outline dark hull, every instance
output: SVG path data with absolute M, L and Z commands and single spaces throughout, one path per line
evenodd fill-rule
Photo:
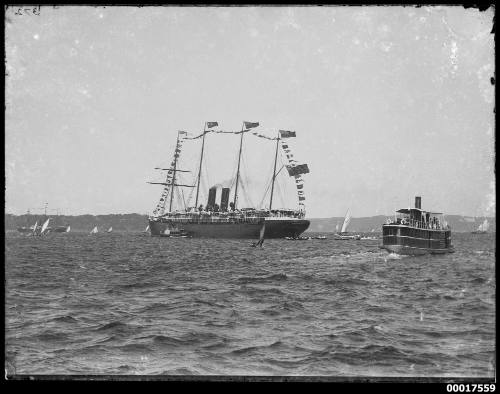
M 451 230 L 437 229 L 416 228 L 408 226 L 395 224 L 385 224 L 383 227 L 383 243 L 380 247 L 394 253 L 408 255 L 419 255 L 431 253 L 435 254 L 450 253 L 455 251 L 451 243 Z
M 215 238 L 238 239 L 258 239 L 262 227 L 263 221 L 256 221 L 252 223 L 212 223 L 208 222 L 204 223 L 194 223 L 192 222 L 179 224 L 176 228 L 170 223 L 166 221 L 161 222 L 149 220 L 150 231 L 152 236 L 161 236 L 166 229 L 175 228 L 184 230 L 190 237 L 197 238 Z M 265 220 L 265 233 L 264 238 L 269 239 L 274 238 L 297 237 L 309 227 L 310 221 L 302 219 L 292 220 L 282 219 L 284 220 Z

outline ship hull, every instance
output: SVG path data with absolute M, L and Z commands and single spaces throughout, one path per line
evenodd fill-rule
M 408 226 L 395 224 L 387 224 L 383 226 L 383 243 L 380 247 L 394 253 L 405 255 L 441 254 L 454 252 L 454 248 L 451 243 L 451 230 L 443 230 L 436 229 L 416 228 Z
M 190 237 L 197 238 L 214 238 L 237 239 L 258 239 L 264 221 L 256 221 L 253 223 L 194 223 L 190 222 L 175 226 L 167 221 L 157 221 L 149 220 L 150 231 L 152 236 L 163 236 L 166 230 L 174 228 L 184 230 Z M 310 222 L 304 219 L 290 220 L 283 219 L 281 220 L 265 220 L 265 233 L 264 237 L 267 239 L 277 238 L 294 237 L 298 236 L 306 230 L 309 226 Z

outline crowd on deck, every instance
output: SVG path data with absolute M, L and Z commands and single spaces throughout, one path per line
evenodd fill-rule
M 426 229 L 432 229 L 439 230 L 450 229 L 449 225 L 445 223 L 441 223 L 438 217 L 430 217 L 428 221 L 420 221 L 408 218 L 407 216 L 402 218 L 398 218 L 394 219 L 390 218 L 387 220 L 387 224 L 391 224 L 406 225 L 412 227 Z

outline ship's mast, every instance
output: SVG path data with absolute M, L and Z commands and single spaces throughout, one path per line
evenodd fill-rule
M 279 133 L 276 139 L 276 147 L 274 164 L 273 175 L 271 191 L 270 200 L 269 210 L 273 209 L 272 208 L 273 195 L 275 179 L 276 177 L 276 168 L 278 151 L 278 147 L 280 138 L 279 137 Z
M 174 191 L 176 174 L 176 167 L 178 155 L 177 151 L 179 144 L 179 136 L 180 132 L 178 131 L 177 139 L 176 144 L 176 149 L 174 155 L 174 162 L 173 177 L 171 183 L 171 187 L 170 192 L 171 196 L 170 197 L 169 212 L 172 212 L 172 207 Z
M 244 132 L 244 124 L 243 122 L 241 133 L 240 144 L 238 161 L 237 174 L 236 179 L 236 183 L 234 199 L 233 204 L 234 204 L 234 208 L 236 211 L 236 207 L 238 188 L 239 181 L 240 163 L 241 159 L 242 145 Z
M 200 162 L 198 175 L 197 186 L 196 198 L 195 205 L 195 209 L 197 209 L 198 205 L 199 188 L 201 176 L 202 163 L 203 157 L 204 147 L 204 143 L 205 139 L 207 122 L 205 122 L 203 135 Z

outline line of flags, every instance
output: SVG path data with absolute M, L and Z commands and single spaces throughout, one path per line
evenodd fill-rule
M 172 182 L 174 173 L 173 168 L 175 161 L 180 155 L 182 147 L 183 140 L 193 140 L 198 139 L 209 133 L 241 134 L 259 126 L 259 122 L 253 122 L 243 121 L 243 130 L 239 131 L 209 130 L 205 130 L 199 135 L 193 137 L 189 137 L 187 131 L 179 131 L 179 136 L 184 135 L 178 141 L 174 154 L 174 159 L 171 164 L 171 168 L 167 172 L 166 184 L 156 208 L 153 212 L 154 216 L 163 215 L 165 209 L 165 205 L 171 188 L 169 187 Z M 269 140 L 281 140 L 281 145 L 289 164 L 286 166 L 289 176 L 294 176 L 296 184 L 298 197 L 299 201 L 299 205 L 304 205 L 305 198 L 303 188 L 303 181 L 301 175 L 309 172 L 308 164 L 297 164 L 297 161 L 294 159 L 288 144 L 284 139 L 296 137 L 296 132 L 287 130 L 279 130 L 280 137 L 271 137 L 255 132 L 251 133 L 255 136 Z M 214 121 L 210 122 L 206 122 L 206 129 L 210 129 L 219 126 L 218 122 Z
M 204 135 L 208 133 L 214 133 L 237 134 L 241 134 L 247 132 L 251 129 L 259 126 L 259 122 L 252 122 L 244 121 L 244 126 L 242 131 L 235 131 L 213 130 L 206 130 L 202 133 L 196 136 L 192 137 L 183 137 L 183 139 L 192 140 L 201 138 Z M 211 129 L 211 128 L 219 126 L 218 122 L 206 122 L 206 128 Z
M 296 133 L 291 131 L 283 130 L 279 130 L 281 137 L 281 146 L 287 158 L 289 164 L 285 166 L 290 176 L 294 176 L 296 185 L 298 198 L 299 202 L 299 206 L 304 207 L 305 203 L 304 202 L 305 200 L 303 180 L 301 175 L 309 172 L 307 164 L 296 164 L 297 162 L 294 158 L 288 143 L 283 139 L 294 137 L 296 137 Z
M 174 153 L 174 158 L 171 163 L 170 168 L 167 172 L 165 183 L 168 184 L 163 188 L 162 194 L 156 207 L 153 212 L 153 216 L 160 216 L 164 214 L 165 210 L 165 206 L 168 198 L 171 191 L 171 187 L 170 186 L 173 182 L 174 171 L 173 169 L 176 160 L 179 156 L 182 150 L 183 138 L 180 138 L 176 146 Z M 179 131 L 179 135 L 187 135 L 187 131 Z

